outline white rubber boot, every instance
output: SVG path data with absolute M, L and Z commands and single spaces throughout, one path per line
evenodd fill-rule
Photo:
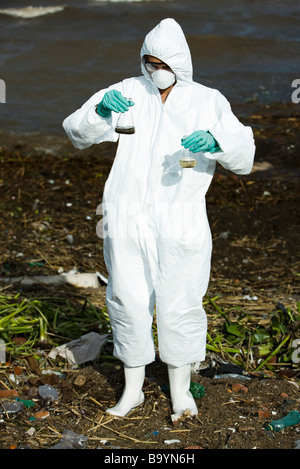
M 198 410 L 196 404 L 192 395 L 190 391 L 189 392 L 191 377 L 191 365 L 189 364 L 179 367 L 175 367 L 171 365 L 168 365 L 168 371 L 170 388 L 170 392 L 172 404 L 173 412 L 174 414 L 178 415 L 189 409 L 192 415 L 198 415 Z
M 110 408 L 106 410 L 107 413 L 118 416 L 123 417 L 127 415 L 132 409 L 143 403 L 144 399 L 144 393 L 142 392 L 142 388 L 144 383 L 145 375 L 145 366 L 131 368 L 124 365 L 125 386 L 121 397 L 119 401 L 115 406 Z

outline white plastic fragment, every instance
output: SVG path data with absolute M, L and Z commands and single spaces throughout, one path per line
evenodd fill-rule
M 253 296 L 247 295 L 246 294 L 243 298 L 243 299 L 251 301 L 257 301 L 258 299 L 259 298 L 255 295 Z
M 107 279 L 102 275 L 98 272 L 94 273 L 78 273 L 71 271 L 73 272 L 63 273 L 59 275 L 52 275 L 48 276 L 44 275 L 28 277 L 29 276 L 15 277 L 4 277 L 0 278 L 0 282 L 11 284 L 18 284 L 21 286 L 30 288 L 36 285 L 43 286 L 56 286 L 61 285 L 67 283 L 76 287 L 81 288 L 99 288 L 99 282 L 101 281 L 107 284 Z
M 25 433 L 29 436 L 32 436 L 30 437 L 34 436 L 35 432 L 36 434 L 36 429 L 34 427 L 30 427 Z

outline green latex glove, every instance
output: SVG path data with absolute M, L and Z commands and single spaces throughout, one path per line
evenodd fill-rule
M 194 153 L 201 151 L 205 152 L 209 152 L 213 153 L 220 150 L 218 143 L 210 133 L 205 131 L 200 130 L 194 132 L 187 137 L 181 140 L 181 145 L 185 148 Z
M 100 116 L 105 117 L 110 116 L 112 110 L 117 113 L 121 112 L 122 113 L 127 112 L 130 106 L 134 105 L 134 103 L 127 100 L 119 91 L 115 90 L 110 91 L 106 92 L 102 100 L 99 104 L 96 111 Z

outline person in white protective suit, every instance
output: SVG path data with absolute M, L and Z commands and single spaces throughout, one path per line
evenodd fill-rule
M 79 109 L 64 120 L 63 127 L 76 148 L 82 149 L 107 141 L 118 142 L 117 153 L 103 191 L 103 230 L 104 256 L 109 276 L 106 294 L 107 306 L 113 333 L 114 353 L 124 364 L 125 387 L 120 401 L 106 412 L 122 417 L 144 401 L 143 386 L 145 375 L 145 366 L 155 360 L 155 348 L 152 333 L 153 312 L 156 311 L 159 351 L 160 359 L 167 364 L 173 413 L 177 414 L 189 409 L 192 415 L 198 414 L 197 406 L 190 392 L 191 364 L 205 360 L 207 321 L 202 302 L 209 282 L 212 240 L 206 212 L 205 197 L 218 162 L 225 168 L 237 174 L 249 174 L 252 168 L 255 147 L 251 128 L 243 125 L 234 115 L 226 98 L 218 91 L 194 82 L 190 51 L 181 27 L 172 18 L 166 18 L 147 34 L 141 49 L 141 62 L 142 76 L 126 79 L 96 93 Z M 135 133 L 131 135 L 119 135 L 114 131 L 119 113 L 126 113 L 131 103 L 125 97 L 132 97 Z M 183 147 L 189 148 L 197 162 L 195 167 L 187 169 L 179 165 L 180 154 Z

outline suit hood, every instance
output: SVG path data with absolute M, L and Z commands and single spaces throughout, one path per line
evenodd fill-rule
M 156 57 L 164 62 L 172 69 L 176 76 L 177 84 L 181 86 L 192 83 L 193 81 L 193 69 L 190 51 L 184 34 L 179 24 L 173 18 L 168 18 L 163 20 L 153 29 L 147 34 L 141 49 L 141 66 L 143 75 L 150 80 L 150 74 L 146 69 L 144 55 L 150 55 Z

